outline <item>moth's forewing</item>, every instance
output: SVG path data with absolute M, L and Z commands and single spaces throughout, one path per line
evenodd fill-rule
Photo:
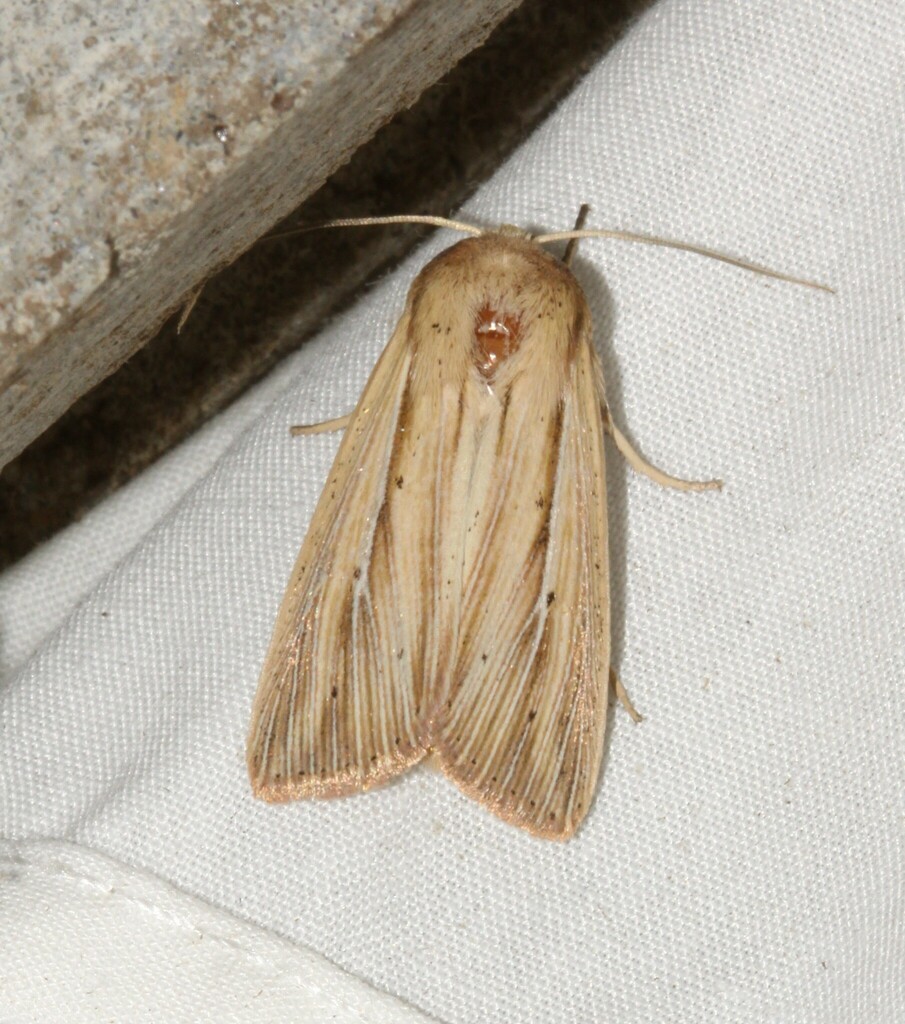
M 461 601 L 453 639 L 457 657 L 449 677 L 439 684 L 429 739 L 449 777 L 503 818 L 540 835 L 563 838 L 571 835 L 589 808 L 597 783 L 607 707 L 609 650 L 608 560 L 600 368 L 591 343 L 590 311 L 576 280 L 562 264 L 532 244 L 515 238 L 463 242 L 457 249 L 468 255 L 469 274 L 463 284 L 467 308 L 479 310 L 478 326 L 497 325 L 497 333 L 509 336 L 506 354 L 489 377 L 473 371 L 464 376 L 461 397 L 463 424 L 460 456 L 449 487 L 463 497 L 456 545 L 462 552 Z M 471 322 L 455 325 L 465 339 Z

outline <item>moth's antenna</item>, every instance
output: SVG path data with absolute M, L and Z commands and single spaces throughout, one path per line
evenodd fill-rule
M 581 238 L 573 236 L 569 240 L 563 256 L 563 262 L 568 268 L 570 266 L 579 242 Z M 573 232 L 581 231 L 583 228 L 590 210 L 589 204 L 582 204 L 579 210 L 573 230 Z
M 539 244 L 565 240 L 575 240 L 583 238 L 609 238 L 642 243 L 684 251 L 711 258 L 760 275 L 794 284 L 812 288 L 835 294 L 835 290 L 829 286 L 812 280 L 794 277 L 755 263 L 743 260 L 719 251 L 667 238 L 619 230 L 595 229 L 585 229 L 565 232 L 558 232 L 534 236 L 533 240 Z
M 321 229 L 410 223 L 427 225 L 455 230 L 474 235 L 480 235 L 484 233 L 483 229 L 466 223 L 438 216 L 418 215 L 394 215 L 382 217 L 348 218 L 330 220 L 274 234 L 263 236 L 259 241 L 266 241 L 284 238 Z
M 563 260 L 568 266 L 573 258 L 577 241 L 583 238 L 607 238 L 648 244 L 701 255 L 767 277 L 836 294 L 834 289 L 822 283 L 785 274 L 764 266 L 712 249 L 658 236 L 612 229 L 584 229 L 582 226 L 589 210 L 588 204 L 582 204 L 575 227 L 572 231 L 543 234 L 533 237 L 533 241 L 539 244 L 565 240 L 569 242 Z M 260 241 L 276 240 L 321 229 L 399 224 L 419 224 L 449 229 L 477 236 L 484 234 L 484 230 L 474 225 L 443 217 L 427 215 L 394 215 L 382 217 L 347 218 L 330 220 L 261 237 Z

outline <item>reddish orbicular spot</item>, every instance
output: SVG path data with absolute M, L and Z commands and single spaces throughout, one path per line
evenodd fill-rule
M 519 318 L 510 314 L 500 312 L 485 304 L 477 313 L 474 330 L 477 349 L 476 363 L 481 373 L 486 377 L 491 377 L 499 366 L 518 349 L 521 339 L 521 323 Z

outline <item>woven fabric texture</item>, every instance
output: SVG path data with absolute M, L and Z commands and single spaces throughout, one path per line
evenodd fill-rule
M 251 799 L 243 759 L 249 708 L 281 594 L 338 441 L 330 435 L 291 440 L 286 426 L 349 411 L 395 322 L 416 269 L 455 237 L 444 231 L 238 405 L 123 493 L 0 580 L 0 624 L 6 671 L 0 697 L 0 835 L 15 839 L 64 837 L 141 868 L 294 941 L 449 1024 L 571 1021 L 895 1024 L 905 1018 L 905 718 L 901 691 L 905 672 L 905 201 L 905 6 L 890 0 L 867 5 L 850 0 L 664 0 L 652 8 L 460 215 L 548 230 L 569 228 L 581 201 L 593 205 L 592 225 L 626 227 L 708 245 L 837 287 L 835 296 L 764 279 L 691 255 L 614 242 L 583 242 L 575 265 L 592 307 L 614 415 L 651 461 L 680 476 L 725 478 L 721 494 L 675 494 L 634 476 L 611 448 L 608 468 L 615 666 L 646 721 L 637 726 L 613 708 L 598 799 L 579 835 L 565 846 L 534 839 L 494 818 L 425 766 L 383 790 L 346 800 L 271 807 Z
M 372 1020 L 381 1024 L 431 1024 L 428 1017 L 342 971 L 312 952 L 184 893 L 164 881 L 85 848 L 58 841 L 0 841 L 0 935 L 0 1018 L 7 1024 L 104 1024 L 152 1020 L 157 1024 L 177 1024 L 200 1020 L 239 1024 L 321 1024 L 358 1024 Z

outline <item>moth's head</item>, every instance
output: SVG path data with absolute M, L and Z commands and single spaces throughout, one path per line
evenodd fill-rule
M 510 237 L 515 237 L 530 240 L 534 239 L 532 234 L 519 226 L 503 223 L 494 232 L 485 232 Z
M 553 253 L 538 243 L 531 233 L 508 225 L 463 239 L 443 250 L 421 270 L 417 279 L 428 281 L 449 274 L 448 287 L 454 290 L 456 281 L 462 286 L 470 282 L 485 289 L 493 282 L 495 287 L 517 294 L 527 287 L 538 286 L 545 283 L 552 287 L 575 281 L 567 266 Z

